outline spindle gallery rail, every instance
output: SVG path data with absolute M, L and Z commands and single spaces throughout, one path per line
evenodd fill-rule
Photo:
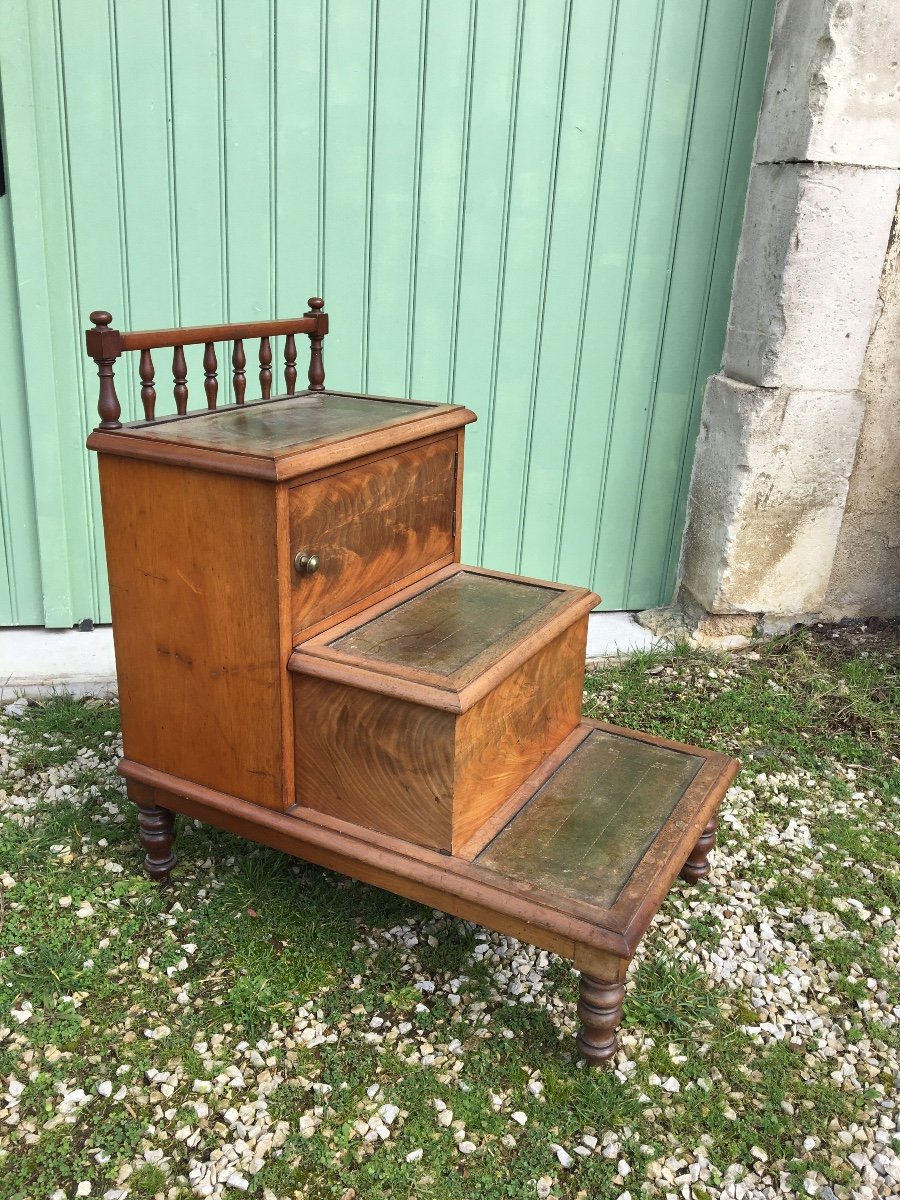
M 155 368 L 150 351 L 172 347 L 173 393 L 177 414 L 183 415 L 187 412 L 188 390 L 185 346 L 203 344 L 204 390 L 208 409 L 216 409 L 219 387 L 215 342 L 233 342 L 232 365 L 232 384 L 235 405 L 243 405 L 247 384 L 244 339 L 259 338 L 259 379 L 262 399 L 270 399 L 273 379 L 271 337 L 285 334 L 284 371 L 286 394 L 296 395 L 297 367 L 296 334 L 306 334 L 310 339 L 309 390 L 316 393 L 324 390 L 323 338 L 328 333 L 328 317 L 321 297 L 309 298 L 309 310 L 300 318 L 142 331 L 124 332 L 111 328 L 112 314 L 101 310 L 90 313 L 94 327 L 86 332 L 87 351 L 98 367 L 100 430 L 121 429 L 121 408 L 115 389 L 114 362 L 125 351 L 140 351 L 139 367 L 140 391 L 145 420 L 155 421 L 156 391 Z

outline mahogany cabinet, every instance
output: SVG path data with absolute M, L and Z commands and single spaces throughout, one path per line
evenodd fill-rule
M 723 755 L 580 719 L 587 621 L 599 598 L 586 588 L 514 576 L 459 563 L 464 432 L 476 415 L 465 407 L 325 391 L 322 344 L 329 322 L 317 298 L 303 318 L 122 334 L 108 313 L 94 312 L 86 344 L 99 369 L 101 422 L 87 442 L 98 455 L 124 743 L 120 771 L 136 806 L 148 873 L 165 879 L 174 865 L 174 814 L 180 812 L 560 952 L 582 970 L 578 1049 L 593 1063 L 613 1056 L 627 962 L 677 874 L 694 881 L 707 873 L 718 805 L 738 766 Z M 136 351 L 145 420 L 122 424 L 113 371 L 118 358 Z M 171 350 L 175 415 L 157 418 L 154 351 Z M 189 411 L 184 345 L 203 344 L 205 408 Z M 229 341 L 233 403 L 219 405 L 217 344 Z M 248 338 L 259 338 L 259 400 L 246 402 Z M 297 391 L 297 334 L 310 338 L 309 388 Z M 272 337 L 284 337 L 284 392 L 273 396 Z

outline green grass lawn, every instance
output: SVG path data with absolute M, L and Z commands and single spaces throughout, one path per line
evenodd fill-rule
M 693 888 L 677 883 L 632 964 L 620 1051 L 611 1071 L 587 1069 L 573 1054 L 577 978 L 568 964 L 533 948 L 189 821 L 178 820 L 179 868 L 162 888 L 143 878 L 134 812 L 114 771 L 119 745 L 115 707 L 58 697 L 0 720 L 0 1197 L 166 1197 L 455 1198 L 823 1195 L 899 1195 L 900 973 L 898 642 L 894 631 L 795 634 L 725 658 L 686 650 L 639 657 L 587 678 L 584 710 L 590 716 L 735 753 L 745 765 L 727 799 L 710 881 Z

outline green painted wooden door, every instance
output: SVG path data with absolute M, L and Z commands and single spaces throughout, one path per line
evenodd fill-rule
M 2 76 L 0 76 L 0 365 L 0 546 L 0 625 L 36 625 L 44 622 L 33 478 L 31 468 L 30 439 L 25 389 L 10 198 L 8 194 L 8 171 L 3 134 Z
M 0 314 L 0 359 L 3 381 L 0 385 L 0 546 L 3 567 L 0 571 L 0 625 L 38 625 L 44 623 L 34 494 L 18 312 L 10 203 L 7 195 L 0 195 Z
M 108 307 L 122 329 L 301 312 L 313 291 L 325 296 L 334 331 L 326 341 L 327 380 L 336 387 L 464 402 L 479 412 L 467 445 L 464 550 L 467 560 L 595 587 L 607 608 L 640 608 L 666 601 L 672 590 L 703 383 L 718 366 L 775 0 L 254 0 L 2 0 L 5 35 L 0 48 L 22 336 L 28 368 L 24 406 L 42 439 L 30 452 L 34 483 L 10 471 L 14 491 L 32 490 L 47 623 L 109 617 L 94 470 L 82 445 L 93 418 L 95 383 L 80 346 L 91 308 Z M 23 620 L 35 582 L 22 577 L 22 601 L 6 619 Z M 119 390 L 133 415 L 137 398 L 133 382 Z

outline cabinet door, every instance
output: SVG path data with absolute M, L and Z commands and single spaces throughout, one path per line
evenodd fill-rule
M 455 560 L 457 441 L 454 436 L 411 447 L 369 463 L 293 487 L 289 495 L 290 550 L 292 561 L 298 554 L 314 555 L 319 562 L 314 574 L 292 567 L 292 628 L 295 643 L 308 635 L 327 618 L 412 582 L 412 578 Z

